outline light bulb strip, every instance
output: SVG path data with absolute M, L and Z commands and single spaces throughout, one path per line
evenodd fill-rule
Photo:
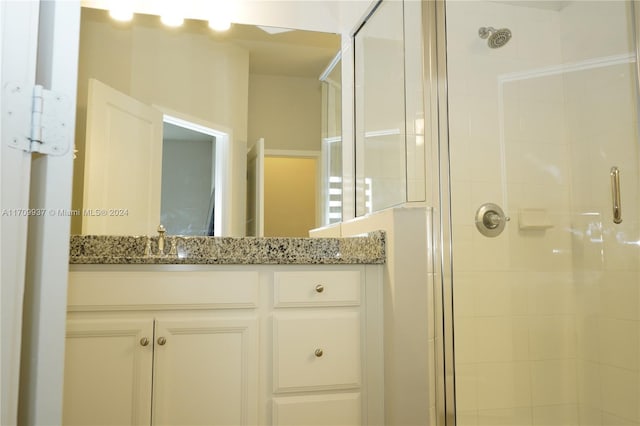
M 115 20 L 123 22 L 131 21 L 133 17 L 134 13 L 133 9 L 125 2 L 118 2 L 113 5 L 109 11 L 110 16 Z M 215 31 L 220 32 L 229 30 L 232 24 L 227 13 L 221 13 L 209 19 L 208 26 Z M 166 12 L 160 15 L 160 19 L 163 24 L 170 27 L 178 27 L 184 24 L 184 17 L 181 16 L 173 11 L 169 12 Z

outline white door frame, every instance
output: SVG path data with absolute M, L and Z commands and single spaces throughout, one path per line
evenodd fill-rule
M 28 327 L 23 328 L 23 348 L 19 413 L 20 423 L 25 425 L 62 424 L 62 405 L 67 288 L 69 256 L 70 216 L 58 212 L 71 209 L 73 162 L 73 149 L 69 149 L 64 156 L 40 156 L 32 163 L 31 206 L 57 212 L 53 215 L 30 217 L 29 230 L 27 272 L 27 296 L 25 300 L 25 323 Z M 74 130 L 77 92 L 77 71 L 79 51 L 80 1 L 55 0 L 40 2 L 40 15 L 36 82 L 53 91 L 60 93 L 69 99 L 66 123 Z
M 1 224 L 1 272 L 0 276 L 1 296 L 1 367 L 0 371 L 1 385 L 0 423 L 4 425 L 16 425 L 17 415 L 22 329 L 22 311 L 24 291 L 28 219 L 26 213 L 29 202 L 29 189 L 31 162 L 31 155 L 19 149 L 10 148 L 6 142 L 11 133 L 25 139 L 29 134 L 30 118 L 26 116 L 9 121 L 5 116 L 8 106 L 4 91 L 5 83 L 16 82 L 26 89 L 34 85 L 36 73 L 37 41 L 39 10 L 39 2 L 0 2 L 1 60 L 0 74 L 1 79 L 0 90 L 4 90 L 0 97 L 2 116 L 0 122 L 2 133 L 0 151 L 0 172 L 1 192 L 0 205 L 2 209 Z
M 233 135 L 232 130 L 224 126 L 213 123 L 181 113 L 174 111 L 159 105 L 152 105 L 164 113 L 163 121 L 175 125 L 216 137 L 215 145 L 214 186 L 215 184 L 214 215 L 214 236 L 231 236 L 231 193 L 230 189 L 232 184 L 230 164 L 230 149 L 233 139 Z
M 1 421 L 3 425 L 15 425 L 19 415 L 21 424 L 61 424 L 68 261 L 70 228 L 70 217 L 62 212 L 71 210 L 73 148 L 59 156 L 40 156 L 31 161 L 31 154 L 2 145 L 2 194 L 2 209 L 40 209 L 51 214 L 37 216 L 26 213 L 2 218 L 2 398 Z M 2 2 L 2 40 L 2 83 L 9 81 L 20 82 L 30 94 L 34 82 L 69 99 L 69 109 L 62 114 L 69 129 L 75 128 L 75 113 L 80 13 L 80 1 L 38 1 L 32 0 L 23 2 Z M 3 134 L 8 131 L 21 135 L 30 135 L 30 123 L 7 122 L 3 116 Z M 27 243 L 27 226 L 29 230 L 29 239 Z
M 246 216 L 246 236 L 264 237 L 264 173 L 265 143 L 264 138 L 259 138 L 247 152 L 247 193 L 246 202 L 247 207 L 253 206 L 253 213 L 255 217 Z M 255 193 L 249 193 L 249 178 L 253 179 L 252 185 Z M 251 225 L 248 221 L 252 221 Z

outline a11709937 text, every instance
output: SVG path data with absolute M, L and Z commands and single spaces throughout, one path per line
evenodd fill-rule
M 129 209 L 123 208 L 109 208 L 87 209 L 71 209 L 49 208 L 3 208 L 0 212 L 0 216 L 5 217 L 25 217 L 38 216 L 61 217 L 81 216 L 102 217 L 124 217 L 129 215 Z

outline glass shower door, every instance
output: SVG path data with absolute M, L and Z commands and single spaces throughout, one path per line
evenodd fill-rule
M 446 1 L 446 28 L 451 205 L 453 322 L 455 341 L 455 411 L 457 425 L 640 425 L 640 256 L 636 61 L 630 1 Z

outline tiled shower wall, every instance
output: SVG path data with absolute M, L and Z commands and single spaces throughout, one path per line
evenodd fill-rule
M 556 10 L 495 2 L 451 2 L 447 5 L 447 27 L 453 233 L 457 424 L 510 424 L 620 424 L 640 421 L 638 410 L 638 325 L 637 167 L 633 67 L 622 58 L 631 50 L 625 27 L 627 10 L 623 2 L 562 2 Z M 474 227 L 474 211 L 486 201 L 500 204 L 511 218 L 504 233 L 495 239 L 482 236 Z M 629 217 L 620 225 L 612 225 L 608 172 L 613 164 L 623 169 L 625 209 Z M 513 39 L 502 49 L 491 49 L 476 34 L 480 26 L 509 27 L 513 33 Z M 610 65 L 613 56 L 623 63 Z

